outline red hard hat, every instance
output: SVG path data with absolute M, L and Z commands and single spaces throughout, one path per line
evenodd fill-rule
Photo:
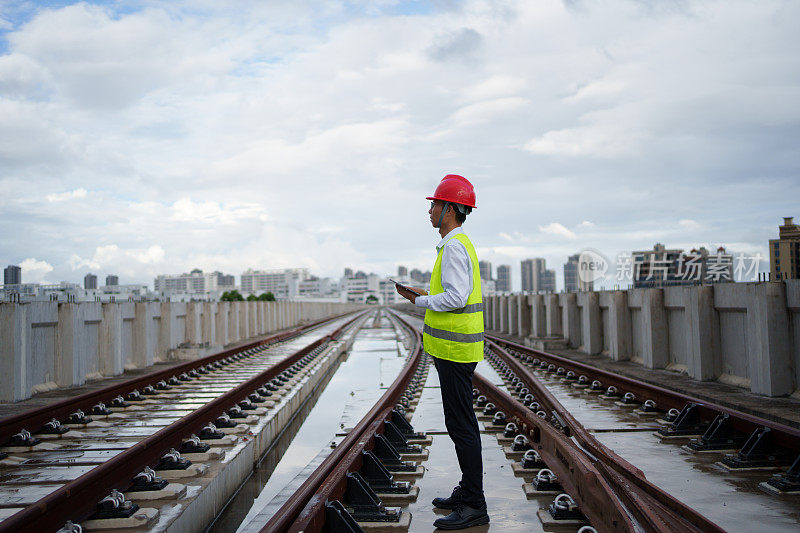
M 429 200 L 440 200 L 464 205 L 472 208 L 476 208 L 476 197 L 473 186 L 467 179 L 460 175 L 448 174 L 441 180 L 432 197 L 425 197 Z

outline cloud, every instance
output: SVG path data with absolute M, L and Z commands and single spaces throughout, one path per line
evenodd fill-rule
M 544 233 L 549 234 L 560 236 L 573 240 L 577 238 L 576 234 L 561 224 L 556 222 L 554 222 L 544 226 L 539 226 L 539 230 Z
M 47 201 L 52 203 L 55 202 L 61 202 L 73 199 L 79 199 L 86 198 L 87 194 L 87 190 L 83 188 L 79 188 L 71 191 L 67 191 L 62 193 L 55 193 L 47 194 L 46 197 Z
M 340 275 L 343 266 L 393 273 L 398 263 L 430 270 L 432 248 L 440 238 L 427 221 L 425 197 L 445 173 L 461 173 L 474 182 L 479 204 L 464 226 L 478 249 L 495 262 L 515 263 L 518 257 L 545 257 L 552 267 L 586 246 L 614 257 L 618 251 L 689 242 L 739 243 L 764 254 L 783 213 L 791 213 L 800 194 L 796 140 L 800 135 L 800 85 L 795 74 L 800 4 L 786 0 L 688 0 L 677 6 L 619 0 L 595 2 L 465 0 L 412 11 L 392 3 L 236 3 L 148 3 L 131 9 L 124 3 L 33 4 L 0 33 L 0 257 L 12 265 L 32 256 L 53 266 L 47 278 L 78 281 L 86 269 L 119 274 L 134 282 L 197 268 L 238 273 L 249 267 L 306 266 L 319 275 Z
M 634 155 L 640 152 L 643 144 L 649 137 L 648 133 L 625 128 L 609 123 L 604 124 L 599 123 L 590 125 L 550 131 L 527 142 L 523 148 L 535 154 L 574 157 L 590 156 L 610 159 Z
M 37 283 L 46 282 L 46 275 L 53 271 L 53 266 L 46 261 L 40 260 L 31 257 L 25 259 L 18 264 L 22 270 L 22 277 L 23 283 Z
M 506 114 L 516 111 L 525 106 L 529 103 L 526 99 L 518 97 L 507 97 L 473 103 L 458 109 L 452 116 L 453 120 L 460 125 L 473 125 L 482 123 L 493 120 L 502 121 Z
M 241 204 L 223 205 L 215 201 L 194 202 L 189 198 L 181 198 L 172 204 L 171 209 L 172 213 L 170 220 L 174 221 L 213 224 L 231 224 L 241 220 L 252 219 L 263 222 L 269 220 L 262 207 L 257 204 Z
M 683 228 L 688 231 L 694 231 L 698 230 L 702 228 L 701 224 L 694 220 L 688 219 L 682 219 L 678 221 L 679 226 Z
M 72 269 L 77 270 L 86 267 L 97 270 L 118 267 L 128 264 L 132 261 L 141 265 L 154 265 L 161 264 L 165 261 L 166 253 L 162 247 L 158 245 L 153 245 L 145 249 L 124 249 L 115 244 L 96 247 L 93 257 L 84 259 L 76 254 L 71 255 L 69 262 Z
M 446 61 L 454 59 L 465 59 L 471 57 L 481 46 L 483 39 L 480 33 L 472 28 L 462 28 L 443 36 L 437 38 L 435 43 L 428 48 L 428 55 L 433 59 L 439 61 Z

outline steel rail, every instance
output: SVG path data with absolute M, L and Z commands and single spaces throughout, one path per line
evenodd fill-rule
M 53 418 L 62 421 L 78 410 L 88 411 L 99 402 L 107 403 L 118 395 L 123 395 L 181 374 L 221 360 L 238 353 L 253 348 L 285 340 L 348 314 L 344 313 L 327 318 L 290 330 L 281 332 L 244 345 L 232 348 L 191 361 L 179 364 L 166 369 L 152 372 L 111 385 L 58 401 L 51 404 L 0 419 L 0 444 L 5 443 L 17 433 L 24 429 L 34 433 Z
M 383 432 L 383 423 L 410 382 L 418 366 L 422 352 L 422 337 L 416 329 L 401 318 L 394 316 L 415 334 L 415 342 L 410 358 L 398 376 L 387 390 L 370 410 L 333 451 L 280 508 L 261 529 L 261 533 L 274 532 L 314 532 L 321 531 L 325 520 L 325 503 L 330 500 L 341 499 L 346 489 L 346 474 L 359 469 L 361 465 L 361 452 L 372 448 L 375 434 Z
M 596 528 L 605 531 L 651 531 L 659 533 L 693 531 L 724 531 L 715 524 L 648 482 L 642 472 L 598 441 L 566 410 L 549 390 L 520 362 L 491 340 L 486 339 L 487 347 L 499 355 L 516 375 L 522 379 L 542 406 L 558 415 L 567 426 L 561 431 L 477 373 L 472 381 L 478 390 L 495 404 L 497 408 L 513 418 L 532 443 L 566 490 L 578 503 L 581 510 Z
M 585 375 L 590 379 L 596 379 L 606 386 L 615 386 L 621 393 L 632 392 L 638 401 L 653 400 L 657 407 L 666 411 L 672 408 L 680 410 L 687 404 L 694 403 L 698 405 L 698 413 L 702 420 L 709 422 L 721 414 L 729 414 L 732 428 L 746 436 L 764 427 L 770 428 L 775 444 L 791 451 L 800 452 L 800 429 L 767 419 L 746 413 L 705 400 L 591 366 L 565 357 L 542 351 L 491 335 L 484 335 L 487 339 L 506 349 L 512 349 L 519 352 L 548 362 L 572 371 L 579 375 Z
M 180 446 L 181 442 L 192 434 L 198 432 L 209 422 L 243 399 L 317 347 L 338 337 L 344 329 L 365 314 L 363 311 L 332 332 L 315 341 L 198 409 L 174 422 L 51 493 L 35 503 L 28 506 L 0 523 L 0 533 L 24 531 L 51 531 L 59 528 L 68 520 L 77 523 L 93 514 L 99 501 L 115 488 L 122 490 L 130 486 L 132 478 L 146 466 L 155 466 L 166 451 Z
M 648 481 L 641 471 L 595 438 L 555 397 L 550 391 L 527 367 L 497 344 L 490 340 L 486 345 L 501 358 L 523 382 L 546 412 L 556 412 L 566 425 L 565 431 L 576 438 L 582 446 L 598 459 L 596 465 L 627 502 L 629 507 L 648 531 L 687 531 L 686 527 L 692 527 L 697 531 L 713 531 L 720 532 L 724 530 L 690 507 L 678 500 Z M 681 529 L 673 528 L 683 522 Z
M 637 526 L 609 483 L 584 452 L 580 451 L 570 439 L 479 373 L 473 375 L 473 385 L 490 401 L 508 416 L 507 420 L 516 422 L 521 434 L 526 436 L 564 488 L 575 500 L 592 525 L 599 531 L 628 532 L 636 531 Z

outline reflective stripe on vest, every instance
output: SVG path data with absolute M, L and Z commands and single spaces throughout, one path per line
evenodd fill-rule
M 464 307 L 444 312 L 426 310 L 423 332 L 424 351 L 438 358 L 459 362 L 476 362 L 483 359 L 483 311 L 480 274 L 477 257 L 473 245 L 464 233 L 453 236 L 464 245 L 470 259 L 472 268 L 472 290 Z M 439 250 L 432 274 L 429 294 L 433 295 L 443 293 L 441 278 L 441 264 L 444 246 Z
M 466 306 L 462 308 L 446 311 L 449 313 L 453 313 L 457 314 L 462 313 L 472 313 L 482 311 L 483 309 L 482 303 L 477 303 L 475 304 L 471 304 Z
M 423 332 L 433 337 L 441 339 L 454 341 L 462 343 L 470 343 L 481 342 L 484 338 L 484 334 L 483 332 L 471 334 L 466 334 L 433 328 L 425 323 L 423 330 Z

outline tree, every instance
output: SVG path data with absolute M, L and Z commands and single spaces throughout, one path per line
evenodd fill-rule
M 259 301 L 275 301 L 275 297 L 273 293 L 271 292 L 266 292 L 261 294 L 258 298 Z
M 236 290 L 230 291 L 225 291 L 220 298 L 221 301 L 244 301 L 244 297 Z
M 366 299 L 366 303 L 378 303 L 378 301 L 379 301 L 377 297 L 373 295 L 368 295 Z
M 257 301 L 258 298 L 255 295 L 251 294 L 247 296 L 246 300 L 249 301 Z

